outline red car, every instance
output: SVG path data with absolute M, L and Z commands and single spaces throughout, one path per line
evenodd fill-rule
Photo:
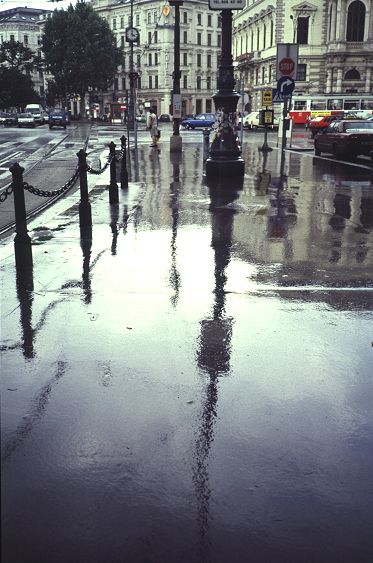
M 363 155 L 370 156 L 373 160 L 373 120 L 343 120 L 339 121 L 335 121 L 328 126 L 324 131 L 318 133 L 315 138 L 314 147 L 315 155 L 320 156 L 322 152 L 333 154 L 337 158 L 353 158 L 359 155 Z
M 323 130 L 327 128 L 330 124 L 331 123 L 337 119 L 341 118 L 337 115 L 329 115 L 325 116 L 319 116 L 315 118 L 308 121 L 308 125 L 307 126 L 308 128 L 311 132 L 312 137 L 314 137 L 318 132 Z

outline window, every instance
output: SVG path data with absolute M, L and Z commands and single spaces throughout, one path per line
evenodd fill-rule
M 24 35 L 24 40 L 23 42 L 26 47 L 28 44 L 28 35 Z
M 137 27 L 140 26 L 140 15 L 138 14 L 136 14 L 136 25 Z
M 272 82 L 273 66 L 274 65 L 269 65 L 269 72 L 268 81 L 269 83 Z
M 187 66 L 188 62 L 188 57 L 187 53 L 183 53 L 183 65 L 186 66 Z
M 183 76 L 183 88 L 186 89 L 188 88 L 187 81 L 187 76 Z
M 258 27 L 257 32 L 257 49 L 255 50 L 259 51 L 260 47 L 260 31 Z
M 122 89 L 123 91 L 126 90 L 126 79 L 124 76 L 122 79 Z
M 158 53 L 155 53 L 154 57 L 155 61 L 154 59 L 154 64 L 157 65 L 159 64 Z
M 202 59 L 201 54 L 197 54 L 197 67 L 199 67 L 199 69 L 202 65 Z
M 187 32 L 188 31 L 184 31 L 183 34 L 183 41 L 186 45 L 188 43 Z
M 221 47 L 221 36 L 219 33 L 217 36 L 217 47 Z
M 212 110 L 212 101 L 211 99 L 207 99 L 206 102 L 206 113 L 213 113 Z
M 157 23 L 158 17 L 157 11 L 154 11 L 153 14 L 153 22 L 156 23 Z
M 202 16 L 199 12 L 197 15 L 197 25 L 202 25 Z
M 112 29 L 115 30 L 116 30 L 117 26 L 116 18 L 113 18 L 112 23 Z
M 211 46 L 212 42 L 211 44 L 211 35 L 209 32 L 207 35 L 207 45 L 210 46 Z
M 348 9 L 347 25 L 347 29 L 346 40 L 351 42 L 358 41 L 364 41 L 365 11 L 365 5 L 360 0 L 356 0 L 351 3 Z
M 150 10 L 147 14 L 147 23 L 150 24 L 151 24 L 151 14 Z
M 263 28 L 263 49 L 267 48 L 266 47 L 266 25 L 264 25 Z
M 255 51 L 254 50 L 254 33 L 252 30 L 251 35 L 251 52 Z
M 265 82 L 265 68 L 263 65 L 262 70 L 262 84 L 266 83 Z
M 155 78 L 155 89 L 158 89 L 158 75 L 156 75 Z
M 201 33 L 197 33 L 197 44 L 200 45 L 202 44 L 202 37 Z
M 347 71 L 344 77 L 344 80 L 360 80 L 360 74 L 356 69 L 352 69 L 348 71 Z
M 12 33 L 10 36 L 10 41 L 15 41 L 15 37 Z
M 258 84 L 259 80 L 259 68 L 256 68 L 255 71 L 255 84 Z
M 207 17 L 207 24 L 210 28 L 212 25 L 212 17 L 213 16 L 209 15 Z
M 308 39 L 309 21 L 309 17 L 298 17 L 297 22 L 297 43 L 300 44 L 308 44 Z
M 152 89 L 153 85 L 152 77 L 150 74 L 148 78 L 148 83 L 149 89 Z
M 141 66 L 141 56 L 139 53 L 137 56 L 137 68 L 140 68 Z
M 141 78 L 140 75 L 137 79 L 137 88 L 140 89 L 142 88 L 141 82 Z
M 121 47 L 124 48 L 125 46 L 125 37 L 123 36 L 121 36 Z
M 38 36 L 37 39 L 37 45 L 40 46 L 41 46 L 42 43 L 41 36 Z
M 211 90 L 211 77 L 207 77 L 206 82 L 206 84 L 207 90 Z
M 156 29 L 154 32 L 154 43 L 158 43 L 158 32 Z
M 124 16 L 120 17 L 120 28 L 123 29 L 124 27 L 124 17 L 122 17 Z
M 306 81 L 307 64 L 298 64 L 297 69 L 297 73 L 296 80 L 301 81 Z
M 148 43 L 150 46 L 152 39 L 152 33 L 150 32 L 148 32 Z
M 183 23 L 186 24 L 188 23 L 187 17 L 187 13 L 185 10 L 183 13 Z
M 119 88 L 118 78 L 115 78 L 114 81 L 114 90 L 118 90 Z
M 201 77 L 199 76 L 197 76 L 196 83 L 196 88 L 197 90 L 201 90 Z
M 212 64 L 212 59 L 211 54 L 208 54 L 207 57 L 207 67 L 210 68 L 211 68 Z
M 151 66 L 152 66 L 152 55 L 150 52 L 148 55 L 148 65 Z
M 330 110 L 342 110 L 343 108 L 343 99 L 328 99 L 327 102 L 327 109 Z
M 222 25 L 222 19 L 220 15 L 217 18 L 217 28 L 220 29 L 221 29 Z
M 270 45 L 271 47 L 274 43 L 274 24 L 273 20 L 271 20 L 270 29 Z

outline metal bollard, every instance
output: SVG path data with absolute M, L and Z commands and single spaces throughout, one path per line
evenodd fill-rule
M 206 128 L 202 130 L 203 138 L 203 161 L 206 161 L 209 156 L 210 138 L 210 129 Z
M 115 149 L 116 145 L 113 141 L 109 144 L 110 156 L 111 160 L 110 167 L 110 174 L 109 197 L 109 202 L 110 204 L 119 202 L 118 188 L 117 184 L 116 175 L 116 160 Z
M 80 228 L 82 236 L 91 236 L 92 221 L 91 208 L 88 195 L 87 167 L 86 158 L 87 154 L 82 148 L 77 154 L 79 161 L 80 194 L 79 213 Z
M 128 188 L 128 176 L 127 165 L 126 144 L 127 140 L 124 134 L 121 138 L 122 154 L 121 166 L 120 175 L 121 189 L 125 189 Z
M 24 169 L 17 163 L 9 168 L 12 175 L 12 183 L 13 187 L 16 229 L 16 235 L 14 240 L 15 248 L 15 256 L 17 273 L 22 276 L 23 275 L 27 276 L 29 272 L 32 272 L 33 262 L 32 258 L 31 239 L 28 234 L 27 229 L 27 225 L 25 201 L 23 181 L 23 175 Z

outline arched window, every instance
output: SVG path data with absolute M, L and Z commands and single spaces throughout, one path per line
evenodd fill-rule
M 360 80 L 360 74 L 356 69 L 352 69 L 348 71 L 347 71 L 344 77 L 344 80 Z
M 347 25 L 347 29 L 346 40 L 351 42 L 358 41 L 363 41 L 364 38 L 365 15 L 366 11 L 365 6 L 363 2 L 359 0 L 354 0 L 350 5 L 348 9 Z

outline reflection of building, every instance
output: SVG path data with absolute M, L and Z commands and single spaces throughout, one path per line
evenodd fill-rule
M 216 89 L 216 76 L 221 45 L 220 20 L 220 12 L 208 10 L 208 1 L 185 0 L 180 9 L 180 57 L 182 108 L 184 114 L 191 113 L 208 112 L 212 110 L 212 96 Z M 174 35 L 174 10 L 163 1 L 151 0 L 141 0 L 134 3 L 133 10 L 133 26 L 140 30 L 140 45 L 134 44 L 134 70 L 140 74 L 137 83 L 137 93 L 138 111 L 142 111 L 145 102 L 149 102 L 157 107 L 158 114 L 170 113 L 172 84 Z M 125 101 L 129 87 L 130 55 L 130 45 L 125 39 L 125 30 L 130 24 L 130 15 L 131 5 L 130 0 L 119 2 L 112 0 L 92 0 L 92 6 L 100 15 L 106 19 L 117 39 L 117 44 L 125 49 L 125 63 L 115 80 L 112 89 L 104 95 L 103 105 L 113 100 L 113 94 L 119 101 Z
M 276 87 L 276 43 L 290 43 L 294 42 L 299 44 L 299 57 L 298 72 L 295 94 L 346 93 L 358 92 L 367 94 L 373 92 L 373 0 L 332 0 L 326 1 L 316 0 L 300 2 L 296 0 L 292 2 L 281 0 L 263 0 L 259 2 L 248 0 L 245 9 L 236 13 L 234 23 L 234 55 L 244 73 L 245 80 L 244 87 L 252 94 L 254 107 L 258 107 L 261 89 L 268 86 Z
M 32 50 L 36 54 L 41 55 L 41 39 L 43 31 L 42 26 L 49 11 L 41 9 L 37 9 L 25 7 L 19 7 L 0 11 L 0 45 L 4 42 L 13 40 L 22 44 Z M 42 70 L 31 73 L 31 77 L 34 84 L 34 88 L 43 100 L 45 92 L 45 78 Z

